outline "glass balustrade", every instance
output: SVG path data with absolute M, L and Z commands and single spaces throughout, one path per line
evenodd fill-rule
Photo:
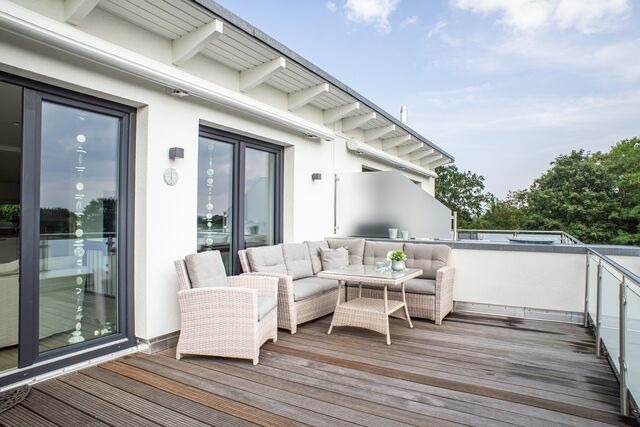
M 630 284 L 627 288 L 626 297 L 627 301 L 626 310 L 627 315 L 625 325 L 625 359 L 627 367 L 627 386 L 630 392 L 635 397 L 636 403 L 640 398 L 640 287 Z
M 612 361 L 619 371 L 619 327 L 620 323 L 619 310 L 619 290 L 621 281 L 618 275 L 610 270 L 606 264 L 603 264 L 602 270 L 601 287 L 601 313 L 600 318 L 601 322 L 600 327 L 600 336 L 609 354 Z

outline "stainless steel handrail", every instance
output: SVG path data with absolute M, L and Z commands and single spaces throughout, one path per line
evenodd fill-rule
M 535 235 L 546 234 L 558 235 L 560 238 L 562 243 L 570 242 L 573 244 L 581 244 L 582 242 L 570 234 L 560 230 L 511 230 L 489 229 L 457 229 L 458 233 L 474 233 L 497 234 L 510 234 L 516 237 L 521 234 L 531 234 Z

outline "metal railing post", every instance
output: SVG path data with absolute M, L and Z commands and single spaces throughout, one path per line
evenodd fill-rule
M 626 306 L 626 290 L 627 288 L 625 275 L 622 277 L 619 289 L 619 344 L 619 366 L 620 402 L 620 412 L 625 416 L 629 415 L 629 402 L 627 384 L 626 345 L 626 317 L 627 313 Z
M 585 280 L 585 288 L 584 311 L 584 316 L 583 323 L 585 328 L 589 326 L 588 316 L 589 314 L 589 277 L 590 255 L 588 251 L 586 257 Z
M 596 356 L 600 358 L 602 349 L 601 346 L 601 327 L 602 297 L 602 274 L 603 268 L 601 260 L 599 258 L 597 269 L 597 286 L 596 317 L 595 321 L 596 331 Z

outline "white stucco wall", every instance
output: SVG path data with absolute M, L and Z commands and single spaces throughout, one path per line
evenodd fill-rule
M 197 160 L 198 129 L 200 123 L 250 136 L 285 146 L 284 241 L 299 241 L 317 239 L 333 234 L 334 174 L 341 172 L 359 172 L 363 165 L 389 171 L 389 166 L 361 158 L 348 152 L 343 137 L 331 142 L 305 139 L 302 135 L 212 104 L 192 98 L 176 98 L 167 94 L 165 88 L 0 30 L 0 69 L 6 72 L 133 106 L 138 109 L 136 135 L 135 248 L 134 261 L 135 315 L 136 335 L 147 340 L 179 329 L 178 309 L 176 299 L 177 284 L 172 262 L 196 250 Z M 147 55 L 162 62 L 171 63 L 170 42 L 136 27 L 97 9 L 78 27 L 82 30 Z M 197 57 L 182 68 L 201 78 L 215 76 L 217 84 L 232 89 L 238 86 L 238 73 L 206 58 Z M 263 85 L 247 93 L 252 97 L 280 108 L 286 107 L 286 95 L 268 86 Z M 162 176 L 164 170 L 171 165 L 168 155 L 169 147 L 184 147 L 186 156 L 173 164 L 180 176 L 178 184 L 172 187 L 165 185 Z M 62 22 L 62 2 L 58 0 L 43 2 L 21 0 L 17 2 Z M 321 111 L 307 106 L 302 113 L 308 119 L 321 119 Z M 406 174 L 409 178 L 420 181 L 425 189 L 433 189 L 432 179 Z M 311 179 L 312 172 L 321 172 L 323 179 L 314 183 Z

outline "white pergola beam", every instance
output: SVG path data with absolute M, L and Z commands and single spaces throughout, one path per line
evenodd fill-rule
M 427 156 L 432 155 L 435 151 L 433 148 L 425 150 L 416 153 L 410 154 L 409 160 L 412 161 L 417 161 Z
M 240 90 L 244 92 L 256 87 L 264 82 L 277 73 L 286 68 L 286 61 L 284 57 L 279 57 L 270 61 L 240 72 Z
M 323 122 L 326 126 L 334 123 L 339 120 L 345 117 L 352 112 L 360 110 L 360 103 L 358 102 L 348 104 L 329 109 L 323 111 Z
M 432 169 L 438 168 L 437 167 L 450 162 L 451 161 L 447 158 L 443 157 L 443 158 L 433 161 L 424 166 L 427 168 Z
M 421 159 L 420 164 L 425 165 L 442 158 L 442 156 L 440 153 L 436 152 L 433 153 Z
M 98 4 L 100 0 L 65 0 L 64 5 L 64 18 L 67 23 L 74 25 L 78 25 Z
M 321 84 L 288 94 L 288 109 L 291 110 L 298 109 L 311 102 L 316 98 L 324 94 L 329 92 L 330 88 L 328 83 L 321 83 Z
M 387 150 L 409 141 L 413 138 L 410 134 L 406 134 L 398 137 L 388 138 L 383 140 L 382 145 L 383 150 Z
M 397 153 L 398 156 L 404 156 L 413 152 L 417 150 L 424 145 L 420 142 L 416 142 L 416 143 L 406 145 L 398 148 Z
M 204 49 L 206 45 L 218 37 L 223 34 L 223 22 L 215 18 L 213 21 L 207 23 L 184 35 L 172 41 L 172 62 L 176 65 L 182 65 Z
M 369 142 L 383 137 L 383 136 L 396 131 L 396 125 L 392 124 L 393 125 L 384 126 L 367 130 L 364 133 L 364 141 Z
M 377 119 L 377 112 L 371 112 L 362 115 L 350 117 L 342 119 L 342 131 L 344 132 L 348 131 L 353 130 L 363 125 L 368 122 Z

